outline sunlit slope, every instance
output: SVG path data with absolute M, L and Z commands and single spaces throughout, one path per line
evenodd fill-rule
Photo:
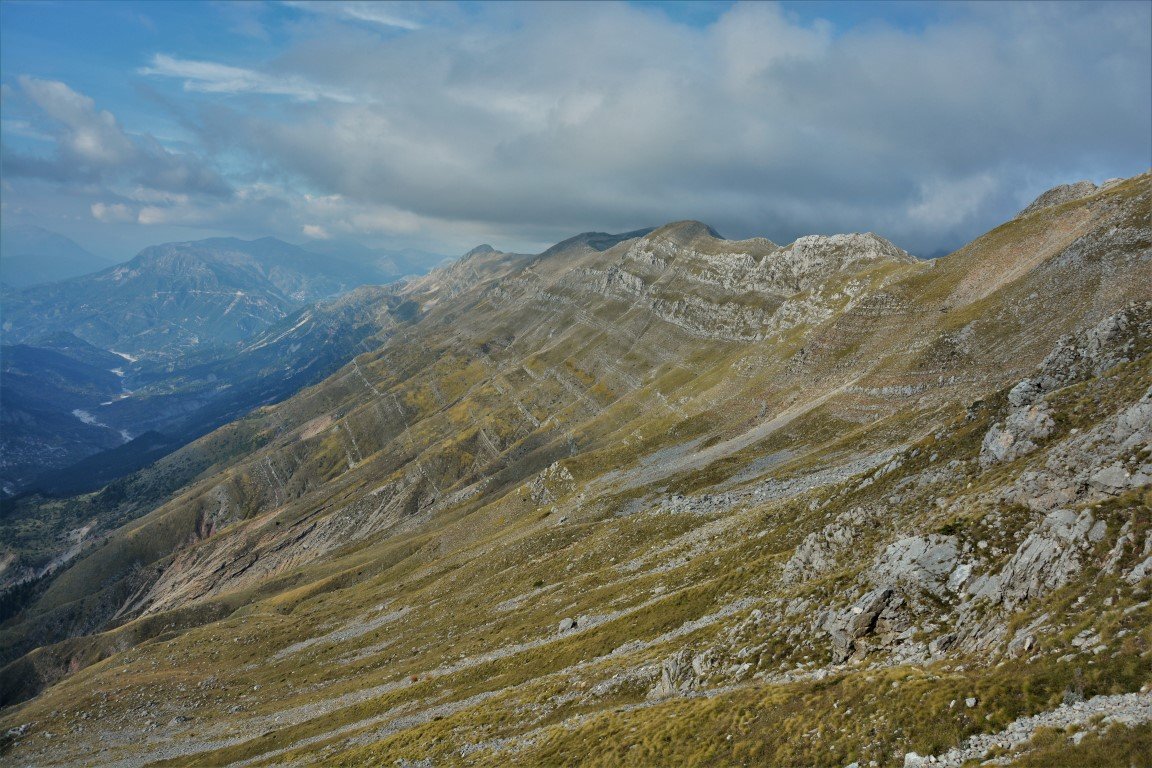
M 685 221 L 626 239 L 579 237 L 535 258 L 479 250 L 451 268 L 409 284 L 412 321 L 325 382 L 182 450 L 188 457 L 241 428 L 253 436 L 251 450 L 231 452 L 60 575 L 2 639 L 12 658 L 28 644 L 99 631 L 30 652 L 4 671 L 15 697 L 65 676 L 32 701 L 6 713 L 3 724 L 37 723 L 12 754 L 40 764 L 89 759 L 130 764 L 175 757 L 174 733 L 199 763 L 345 761 L 351 764 L 435 756 L 438 762 L 653 764 L 686 754 L 710 764 L 777 761 L 836 765 L 866 756 L 891 762 L 893 748 L 941 751 L 966 735 L 1054 705 L 1077 664 L 1042 655 L 960 676 L 953 665 L 1000 657 L 1017 635 L 1008 614 L 973 607 L 982 597 L 925 583 L 880 603 L 894 629 L 888 646 L 854 638 L 848 655 L 821 621 L 882 587 L 886 547 L 909 536 L 953 536 L 956 552 L 985 540 L 988 555 L 966 557 L 972 574 L 995 573 L 1053 510 L 1003 496 L 1025 469 L 1059 459 L 1060 444 L 1128 412 L 1150 386 L 1143 309 L 1131 310 L 1123 330 L 1075 343 L 1118 350 L 1106 368 L 1056 382 L 1051 430 L 1032 456 L 982 463 L 982 439 L 1010 411 L 1005 392 L 1052 354 L 1062 336 L 1093 327 L 1152 294 L 1148 175 L 1076 201 L 1029 212 L 940 261 L 918 262 L 876 236 L 808 237 L 782 248 L 764 240 L 722 241 L 702 225 Z M 1129 583 L 1146 531 L 1143 490 L 1099 489 L 1085 481 L 1063 502 L 1074 512 L 1093 504 L 1107 531 L 1082 562 L 1102 571 L 1111 547 L 1120 546 L 1110 576 L 1029 596 L 1043 608 L 1087 594 L 1084 611 L 1111 595 L 1113 613 L 1082 616 L 1099 633 L 1141 622 L 1140 580 Z M 1128 693 L 1147 680 L 1147 636 L 1128 628 L 1128 639 L 1080 680 L 1089 693 Z M 840 700 L 873 710 L 871 732 L 852 721 L 834 737 L 804 738 Z M 815 568 L 796 552 L 810 534 L 848 543 Z M 1147 461 L 1123 439 L 1087 461 Z M 118 733 L 98 744 L 91 725 L 73 726 L 84 710 Z M 1074 612 L 1046 647 L 1061 649 L 1081 628 Z M 979 694 L 977 711 L 947 709 L 960 694 Z M 961 618 L 970 631 L 927 650 Z M 869 690 L 876 682 L 904 692 L 879 703 Z M 66 745 L 37 739 L 44 730 L 72 733 Z M 1009 694 L 1033 679 L 1033 694 Z

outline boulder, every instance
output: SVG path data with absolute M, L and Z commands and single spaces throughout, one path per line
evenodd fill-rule
M 956 537 L 936 534 L 902 538 L 889 545 L 873 566 L 871 579 L 876 583 L 901 584 L 941 595 L 950 582 L 954 571 L 958 571 L 959 546 Z M 970 567 L 957 574 L 960 581 L 965 580 L 970 572 Z
M 1035 441 L 1043 439 L 1052 433 L 1055 424 L 1051 416 L 1050 407 L 1046 401 L 1041 400 L 1032 404 L 1013 408 L 1004 422 L 994 424 L 985 435 L 981 446 L 980 461 L 983 466 L 1010 461 L 1034 451 L 1038 446 Z
M 1131 475 L 1118 462 L 1093 474 L 1089 482 L 1090 486 L 1100 491 L 1113 495 L 1117 495 L 1123 492 L 1128 486 Z
M 881 587 L 868 592 L 846 611 L 833 613 L 826 617 L 822 627 L 832 639 L 832 663 L 843 663 L 858 649 L 856 641 L 874 632 L 879 617 L 893 600 L 895 593 L 892 587 Z
M 696 687 L 698 680 L 696 673 L 693 667 L 693 653 L 687 649 L 682 649 L 663 661 L 661 665 L 660 677 L 655 686 L 648 693 L 648 699 L 659 699 L 686 693 Z

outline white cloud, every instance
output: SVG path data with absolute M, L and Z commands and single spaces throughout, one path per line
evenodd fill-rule
M 183 59 L 165 54 L 155 54 L 151 66 L 140 68 L 138 72 L 144 75 L 183 79 L 184 90 L 195 92 L 225 94 L 239 94 L 248 93 L 284 96 L 305 102 L 327 99 L 349 102 L 355 101 L 356 97 L 338 89 L 334 90 L 309 81 L 301 76 L 263 73 L 254 70 L 206 61 Z
M 226 196 L 230 191 L 226 182 L 199 157 L 170 151 L 148 134 L 133 135 L 126 132 L 111 112 L 97 108 L 94 100 L 61 82 L 21 76 L 17 79 L 22 92 L 35 111 L 35 127 L 53 142 L 54 154 L 49 157 L 19 153 L 4 145 L 3 157 L 6 174 L 15 177 L 34 177 L 62 184 L 103 185 L 103 193 L 130 183 L 139 190 L 151 190 L 150 194 L 191 193 Z
M 306 238 L 324 240 L 331 239 L 332 235 L 323 227 L 315 224 L 305 224 L 302 228 L 302 233 Z
M 341 2 L 330 0 L 315 2 L 307 0 L 287 1 L 283 4 L 318 14 L 326 14 L 353 20 L 370 22 L 374 24 L 405 30 L 417 30 L 423 26 L 413 18 L 394 12 L 398 9 L 406 7 L 413 10 L 409 4 L 397 2 L 384 3 L 372 1 L 359 2 L 352 0 Z
M 55 121 L 58 142 L 63 150 L 80 162 L 103 166 L 116 165 L 125 161 L 135 153 L 132 142 L 122 131 L 113 115 L 107 111 L 97 109 L 92 99 L 76 92 L 63 83 L 22 76 L 17 79 L 23 91 L 44 113 Z
M 515 6 L 515 20 L 481 18 L 473 27 L 428 27 L 383 41 L 362 30 L 333 28 L 290 49 L 279 62 L 305 81 L 362 97 L 319 110 L 303 106 L 287 114 L 258 111 L 211 126 L 270 165 L 305 179 L 310 187 L 399 214 L 365 210 L 345 220 L 366 230 L 421 231 L 430 220 L 450 229 L 475 221 L 528 241 L 587 228 L 630 228 L 682 217 L 703 218 L 731 236 L 762 234 L 784 240 L 811 231 L 877 229 L 914 250 L 932 250 L 1010 217 L 1009 192 L 1046 167 L 1048 176 L 1076 173 L 1094 160 L 1103 173 L 1140 172 L 1139 155 L 1149 153 L 1149 44 L 1123 30 L 1148 20 L 1147 7 L 1117 6 L 1050 8 L 1021 20 L 1016 9 L 958 9 L 959 20 L 913 32 L 881 27 L 834 35 L 829 24 L 800 25 L 772 4 L 736 5 L 709 28 L 691 29 L 644 10 L 613 4 L 546 4 Z
M 210 165 L 151 145 L 79 94 L 41 87 L 37 107 L 53 122 L 59 162 L 5 153 L 6 176 L 12 172 L 116 187 L 98 200 L 140 206 L 140 220 L 297 237 L 307 225 L 339 237 L 402 238 L 424 247 L 453 249 L 468 237 L 522 249 L 588 229 L 621 230 L 698 217 L 733 238 L 761 233 L 781 242 L 811 232 L 874 230 L 921 254 L 957 244 L 1013 215 L 1019 202 L 1040 192 L 1039 184 L 1139 173 L 1152 163 L 1152 71 L 1150 4 L 960 4 L 916 31 L 876 25 L 844 30 L 822 23 L 803 24 L 773 3 L 737 4 L 706 28 L 678 24 L 661 12 L 616 3 L 467 5 L 296 4 L 287 38 L 264 65 L 157 53 L 142 71 L 158 89 L 177 84 L 188 129 L 228 171 L 232 195 L 196 191 L 213 187 Z M 110 182 L 113 167 L 135 168 Z
M 90 209 L 93 217 L 99 221 L 106 223 L 120 223 L 133 221 L 136 217 L 132 210 L 126 205 L 121 203 L 107 204 L 100 202 L 96 202 L 91 205 Z

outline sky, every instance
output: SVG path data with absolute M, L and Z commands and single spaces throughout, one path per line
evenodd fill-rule
M 383 248 L 412 247 L 455 256 L 480 243 L 530 253 L 584 230 L 620 232 L 682 219 L 701 219 L 729 238 L 764 236 L 782 244 L 804 234 L 872 231 L 923 257 L 949 251 L 1011 217 L 1038 194 L 1056 184 L 1137 175 L 1152 167 L 1152 3 L 725 2 L 632 3 L 92 2 L 0 0 L 0 217 L 5 225 L 34 224 L 68 236 L 95 253 L 122 260 L 149 244 L 219 235 L 348 240 Z

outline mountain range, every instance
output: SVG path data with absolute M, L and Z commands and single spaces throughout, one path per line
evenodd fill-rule
M 257 406 L 276 400 L 322 378 L 363 349 L 358 345 L 378 330 L 376 305 L 389 301 L 372 290 L 349 293 L 356 286 L 388 284 L 399 278 L 398 268 L 422 270 L 440 257 L 416 253 L 407 261 L 385 260 L 382 252 L 350 248 L 351 255 L 322 254 L 271 238 L 249 241 L 221 238 L 148 247 L 128 262 L 67 280 L 6 292 L 3 301 L 3 345 L 0 349 L 1 484 L 7 496 L 34 488 L 55 494 L 97 488 Z
M 4 585 L 0 631 L 0 727 L 12 765 L 959 765 L 992 757 L 1020 765 L 1127 764 L 1152 748 L 1152 176 L 1062 187 L 954 253 L 924 262 L 872 233 L 732 241 L 694 220 L 616 235 L 587 232 L 534 255 L 480 247 L 429 274 L 329 303 L 331 334 L 361 322 L 361 351 L 320 381 L 235 418 L 90 494 L 10 500 L 0 516 Z M 50 292 L 23 298 L 46 330 L 169 365 L 163 381 L 204 381 L 222 364 L 247 382 L 288 355 L 264 351 L 318 320 L 314 310 L 277 304 L 345 283 L 276 276 L 251 254 L 226 259 L 187 284 L 211 288 L 226 272 L 273 286 L 243 288 L 248 316 L 267 318 L 262 336 L 235 337 L 230 362 L 161 354 L 125 309 L 110 329 L 78 310 L 52 315 Z M 54 386 L 95 395 L 116 382 L 75 372 L 92 354 L 62 335 L 43 369 L 58 371 Z M 86 286 L 139 279 L 117 267 Z M 221 297 L 205 330 L 232 315 Z M 183 264 L 176 247 L 148 257 Z M 197 316 L 178 301 L 170 307 L 189 323 Z

